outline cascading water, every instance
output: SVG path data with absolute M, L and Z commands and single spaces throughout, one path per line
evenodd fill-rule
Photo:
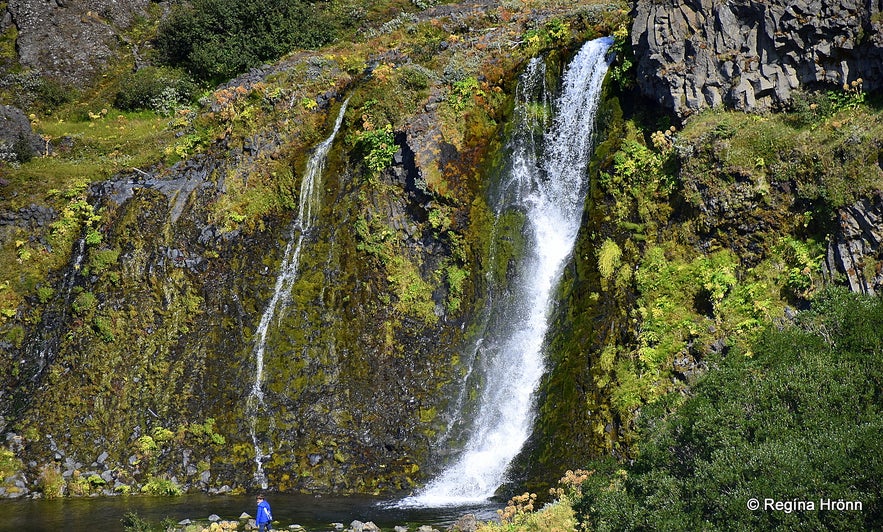
M 342 123 L 348 102 L 348 98 L 342 105 L 337 117 L 332 133 L 316 147 L 308 162 L 301 184 L 298 213 L 292 225 L 291 235 L 286 246 L 280 271 L 275 284 L 273 294 L 262 316 L 255 333 L 253 352 L 255 363 L 255 376 L 246 407 L 246 412 L 250 420 L 250 433 L 255 453 L 254 461 L 256 465 L 255 480 L 263 489 L 267 489 L 267 480 L 263 467 L 263 461 L 273 453 L 272 442 L 267 442 L 268 447 L 265 451 L 260 441 L 257 425 L 259 413 L 266 407 L 262 386 L 264 379 L 264 358 L 269 327 L 275 316 L 283 309 L 290 297 L 290 292 L 296 280 L 302 245 L 305 237 L 313 226 L 315 214 L 320 205 L 319 185 L 328 153 Z
M 480 342 L 484 385 L 470 435 L 459 458 L 417 494 L 400 502 L 398 506 L 433 507 L 480 503 L 490 498 L 505 480 L 506 470 L 529 436 L 534 419 L 534 394 L 545 369 L 542 347 L 547 330 L 552 294 L 577 236 L 587 189 L 586 170 L 592 151 L 594 120 L 603 79 L 609 64 L 608 51 L 613 39 L 603 38 L 588 42 L 574 58 L 564 75 L 562 91 L 554 105 L 555 117 L 547 124 L 548 92 L 545 86 L 545 66 L 539 58 L 532 61 L 521 78 L 516 103 L 517 130 L 510 142 L 511 168 L 502 185 L 496 215 L 511 209 L 525 212 L 527 249 L 518 270 L 517 277 L 505 297 L 496 299 L 486 333 Z

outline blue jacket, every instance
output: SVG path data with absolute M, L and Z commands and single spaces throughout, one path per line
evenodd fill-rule
M 272 516 L 269 503 L 265 501 L 261 501 L 257 506 L 257 510 L 256 523 L 261 524 L 268 523 L 272 521 Z

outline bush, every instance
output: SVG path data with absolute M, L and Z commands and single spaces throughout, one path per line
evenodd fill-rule
M 574 506 L 594 530 L 675 529 L 730 530 L 815 529 L 868 530 L 883 520 L 883 503 L 880 499 L 879 479 L 883 477 L 883 417 L 883 359 L 883 300 L 834 291 L 823 294 L 810 312 L 802 314 L 798 323 L 781 329 L 771 328 L 755 344 L 752 352 L 730 354 L 694 388 L 695 394 L 673 413 L 659 405 L 645 408 L 639 457 L 627 471 L 610 461 L 593 464 L 596 472 L 583 488 L 584 495 Z M 862 511 L 834 511 L 821 508 L 824 499 L 862 502 Z M 751 498 L 792 503 L 791 510 L 749 509 Z M 810 501 L 815 508 L 799 508 L 793 501 Z
M 164 496 L 179 496 L 183 494 L 182 488 L 175 482 L 166 478 L 150 476 L 147 482 L 142 487 L 140 492 L 151 495 Z
M 311 48 L 320 46 L 333 40 L 337 32 L 337 23 L 314 4 L 298 0 L 193 0 L 192 2 L 176 5 L 169 16 L 160 26 L 155 43 L 161 57 L 167 64 L 184 68 L 199 80 L 221 81 L 232 77 L 250 68 L 278 58 L 296 48 Z
M 50 499 L 62 497 L 65 491 L 66 483 L 62 473 L 53 465 L 43 465 L 40 470 L 37 482 L 38 488 L 42 493 L 45 498 Z
M 184 104 L 190 99 L 195 88 L 194 84 L 184 72 L 177 69 L 154 67 L 145 67 L 122 79 L 120 88 L 115 97 L 115 106 L 120 109 L 131 111 L 146 109 L 154 110 L 168 116 L 172 114 L 176 108 Z
M 17 160 L 22 163 L 27 163 L 34 157 L 35 151 L 30 140 L 24 134 L 19 134 L 13 144 L 12 151 L 15 155 Z

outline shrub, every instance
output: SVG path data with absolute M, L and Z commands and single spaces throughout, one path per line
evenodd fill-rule
M 58 468 L 53 465 L 44 465 L 40 470 L 37 484 L 44 497 L 49 499 L 62 497 L 66 486 L 65 480 Z
M 191 98 L 195 85 L 184 72 L 178 69 L 155 67 L 144 67 L 122 79 L 120 88 L 115 97 L 115 106 L 123 110 L 135 111 L 145 109 L 154 110 L 164 115 L 169 116 L 180 106 L 187 102 Z
M 155 43 L 161 57 L 167 64 L 184 68 L 198 79 L 218 81 L 232 77 L 250 68 L 278 58 L 296 48 L 310 48 L 320 46 L 333 40 L 337 32 L 337 23 L 313 4 L 299 0 L 195 0 L 175 6 L 169 16 L 160 26 Z
M 371 170 L 372 174 L 378 174 L 392 164 L 394 155 L 398 151 L 398 147 L 395 143 L 392 126 L 388 123 L 385 127 L 378 129 L 367 130 L 360 133 L 356 139 L 357 146 L 364 156 L 364 161 L 367 167 Z
M 12 152 L 14 153 L 17 160 L 22 163 L 26 163 L 33 159 L 35 152 L 30 140 L 23 134 L 19 134 L 13 143 L 12 148 Z
M 141 487 L 141 492 L 152 495 L 167 496 L 178 496 L 182 494 L 183 490 L 178 484 L 171 480 L 165 478 L 150 476 L 147 482 Z

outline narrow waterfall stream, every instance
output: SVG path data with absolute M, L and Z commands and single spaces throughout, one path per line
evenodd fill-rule
M 526 214 L 526 251 L 517 270 L 517 277 L 503 296 L 495 299 L 488 328 L 480 342 L 481 357 L 477 357 L 484 379 L 477 410 L 468 439 L 459 457 L 418 493 L 399 502 L 403 507 L 435 507 L 474 504 L 489 499 L 504 482 L 507 469 L 528 438 L 534 419 L 534 395 L 545 369 L 542 347 L 547 330 L 553 293 L 575 241 L 581 220 L 587 186 L 586 171 L 592 152 L 592 136 L 601 87 L 609 62 L 608 51 L 613 39 L 601 38 L 585 44 L 568 67 L 563 79 L 561 93 L 552 106 L 553 118 L 549 119 L 551 97 L 545 84 L 546 74 L 544 62 L 537 58 L 530 63 L 519 81 L 515 113 L 517 129 L 509 143 L 511 153 L 510 170 L 503 180 L 496 208 L 498 217 L 504 211 L 517 210 Z
M 342 123 L 347 106 L 348 98 L 340 108 L 332 133 L 316 147 L 308 162 L 301 184 L 299 199 L 298 213 L 292 225 L 291 234 L 285 249 L 281 266 L 270 301 L 264 311 L 254 336 L 253 356 L 255 361 L 255 378 L 247 401 L 246 412 L 250 421 L 250 435 L 254 446 L 255 480 L 263 489 L 267 489 L 267 480 L 262 464 L 273 452 L 272 441 L 262 442 L 257 426 L 258 415 L 266 407 L 262 387 L 264 379 L 264 358 L 268 333 L 271 323 L 278 312 L 283 309 L 290 297 L 291 290 L 296 280 L 302 245 L 305 237 L 313 225 L 316 212 L 320 206 L 321 179 L 328 153 Z

